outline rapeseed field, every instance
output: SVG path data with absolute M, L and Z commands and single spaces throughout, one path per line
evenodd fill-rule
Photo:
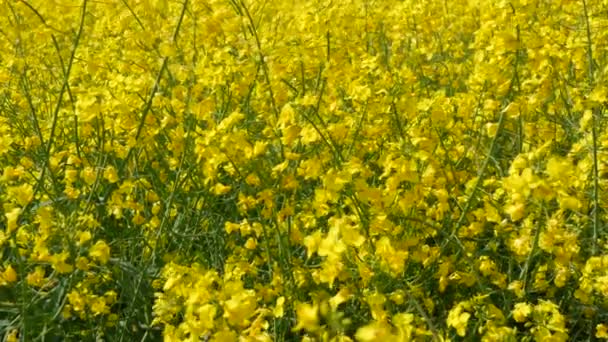
M 427 0 L 0 0 L 0 336 L 6 341 L 584 341 L 608 338 L 608 0 Z

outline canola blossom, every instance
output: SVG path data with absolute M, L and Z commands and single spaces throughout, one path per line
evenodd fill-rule
M 489 1 L 349 0 L 271 1 L 249 0 L 0 0 L 0 336 L 6 341 L 407 341 L 556 341 L 608 339 L 608 0 L 507 0 Z

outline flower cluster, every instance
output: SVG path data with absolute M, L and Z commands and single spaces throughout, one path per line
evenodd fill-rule
M 258 341 L 563 340 L 608 339 L 608 121 L 605 114 L 608 97 L 608 13 L 606 0 L 556 1 L 534 0 L 489 1 L 337 0 L 286 1 L 50 0 L 0 1 L 0 332 L 6 340 L 77 340 Z

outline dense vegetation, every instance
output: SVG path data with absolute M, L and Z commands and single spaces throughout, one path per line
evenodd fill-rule
M 605 110 L 608 93 L 608 2 L 604 0 L 514 0 L 510 1 L 332 0 L 290 1 L 235 0 L 1 0 L 0 7 L 0 329 L 6 341 L 108 340 L 113 341 L 294 341 L 525 340 L 548 341 L 608 339 L 608 249 L 607 238 L 608 134 Z

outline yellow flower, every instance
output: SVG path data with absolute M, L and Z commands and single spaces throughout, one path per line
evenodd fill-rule
M 174 45 L 173 43 L 164 41 L 166 42 L 161 42 L 159 46 L 159 51 L 162 57 L 174 57 L 176 54 L 176 50 Z
M 231 342 L 238 341 L 238 337 L 236 333 L 236 332 L 229 330 L 221 330 L 216 332 L 213 336 L 213 337 L 212 341 L 221 342 Z
M 9 234 L 17 229 L 18 225 L 18 219 L 22 209 L 17 207 L 12 209 L 6 213 L 5 214 L 7 221 L 7 231 Z
M 344 241 L 347 245 L 356 247 L 360 247 L 365 241 L 365 237 L 359 233 L 357 227 L 350 225 L 343 225 L 341 228 L 341 234 Z
M 254 250 L 255 249 L 257 245 L 257 240 L 253 237 L 249 237 L 244 246 L 248 249 L 250 250 Z
M 221 183 L 217 183 L 213 188 L 213 193 L 216 195 L 221 195 L 225 194 L 230 191 L 232 187 L 229 185 L 225 185 Z
M 94 316 L 110 314 L 110 310 L 106 303 L 105 299 L 103 297 L 95 296 L 91 296 L 88 300 L 88 302 L 90 309 Z
M 318 327 L 318 313 L 319 309 L 318 304 L 299 303 L 296 309 L 297 321 L 297 325 L 293 329 L 294 331 L 298 331 L 303 329 L 310 332 L 315 331 Z
M 461 302 L 454 307 L 448 312 L 447 323 L 448 327 L 452 327 L 456 330 L 458 335 L 462 337 L 466 336 L 466 332 L 468 321 L 471 315 L 467 312 L 463 310 L 463 306 Z
M 539 303 L 534 307 L 535 317 L 539 317 L 541 321 L 537 323 L 542 323 L 536 328 L 543 328 L 538 330 L 538 334 L 543 334 L 542 329 L 545 329 L 558 335 L 567 337 L 567 333 L 568 329 L 566 327 L 564 316 L 560 313 L 558 305 L 550 301 L 544 300 L 539 300 Z
M 86 304 L 86 298 L 80 293 L 74 290 L 72 290 L 67 296 L 68 301 L 71 306 L 71 309 L 75 312 L 80 313 L 84 311 Z
M 119 178 L 116 169 L 112 166 L 110 165 L 109 167 L 108 165 L 104 171 L 104 178 L 109 181 L 107 182 L 114 183 L 115 183 L 119 181 Z
M 344 242 L 340 239 L 339 235 L 339 228 L 333 225 L 330 229 L 325 238 L 321 240 L 317 251 L 320 256 L 338 256 L 342 254 L 346 249 Z
M 331 287 L 332 287 L 335 280 L 344 269 L 344 265 L 341 261 L 338 255 L 331 254 L 323 261 L 321 269 L 313 271 L 313 277 L 317 282 L 326 283 Z
M 596 332 L 595 337 L 601 339 L 608 339 L 608 325 L 606 324 L 598 324 L 596 327 Z
M 118 296 L 116 292 L 112 290 L 108 291 L 104 294 L 104 299 L 108 305 L 111 305 L 116 302 Z
M 525 292 L 523 288 L 523 282 L 518 280 L 512 282 L 508 285 L 508 289 L 514 293 L 517 297 L 521 299 L 524 296 Z
M 78 241 L 77 242 L 78 245 L 82 245 L 84 244 L 91 239 L 92 235 L 89 231 L 81 231 L 76 234 L 77 236 Z
M 383 236 L 376 242 L 375 247 L 375 254 L 383 259 L 384 263 L 388 266 L 390 270 L 396 274 L 402 273 L 405 265 L 405 261 L 408 257 L 408 252 L 403 250 L 396 250 L 391 244 L 390 240 L 388 236 Z
M 336 295 L 329 299 L 329 303 L 332 310 L 336 310 L 339 305 L 345 302 L 352 296 L 351 291 L 347 288 L 342 288 Z
M 568 177 L 571 172 L 573 168 L 570 162 L 563 158 L 553 156 L 549 158 L 549 159 L 546 165 L 546 172 L 552 180 L 562 180 L 566 177 Z
M 253 315 L 257 305 L 257 298 L 253 290 L 241 290 L 241 291 L 233 295 L 223 304 L 224 312 L 223 317 L 232 325 L 236 327 L 246 327 L 251 323 L 247 320 Z
M 608 96 L 608 87 L 602 84 L 603 85 L 597 85 L 589 95 L 589 100 L 600 104 L 606 102 L 606 100 Z
M 497 133 L 498 128 L 498 124 L 496 123 L 487 123 L 485 126 L 486 134 L 487 132 L 488 137 L 493 138 Z
M 506 206 L 505 211 L 505 212 L 511 216 L 511 220 L 515 222 L 516 221 L 518 221 L 524 217 L 525 211 L 525 204 L 520 202 L 515 202 L 517 203 L 510 204 Z
M 273 310 L 273 315 L 276 317 L 283 317 L 284 315 L 284 308 L 285 298 L 286 297 L 282 296 L 277 299 L 275 308 Z
M 85 257 L 81 256 L 77 258 L 76 259 L 75 264 L 77 268 L 84 271 L 88 271 L 90 267 L 89 262 L 89 260 Z
M 19 334 L 17 329 L 13 329 L 6 335 L 5 340 L 7 342 L 18 342 L 19 340 Z
M 84 180 L 86 184 L 90 186 L 91 185 L 95 182 L 97 177 L 97 173 L 93 167 L 87 166 L 82 170 L 81 175 L 82 179 Z
M 558 199 L 559 204 L 561 209 L 567 209 L 576 211 L 580 209 L 582 205 L 581 201 L 577 198 L 573 196 L 565 195 L 560 195 Z
M 307 236 L 303 239 L 303 243 L 307 250 L 307 257 L 310 258 L 314 253 L 318 252 L 318 250 L 322 240 L 323 240 L 322 233 L 320 230 L 316 230 L 313 234 Z
M 258 186 L 261 184 L 261 180 L 260 179 L 255 173 L 252 173 L 248 175 L 245 180 L 247 184 L 251 185 L 252 186 Z
M 517 322 L 521 323 L 526 321 L 528 316 L 532 313 L 532 307 L 530 304 L 526 303 L 517 303 L 512 311 L 513 317 Z
M 66 262 L 66 261 L 69 257 L 70 256 L 68 252 L 61 252 L 63 253 L 56 254 L 49 257 L 49 261 L 50 261 L 54 269 L 58 272 L 63 274 L 72 272 L 73 268 L 73 266 L 67 263 Z
M 392 337 L 390 333 L 390 328 L 384 324 L 377 322 L 373 322 L 373 323 L 360 327 L 357 331 L 355 335 L 356 340 L 362 342 L 383 341 L 392 340 L 391 336 Z
M 240 225 L 237 223 L 235 223 L 227 221 L 224 226 L 224 230 L 229 234 L 240 229 Z
M 266 151 L 267 143 L 268 142 L 256 141 L 254 145 L 253 152 L 253 157 L 256 157 L 262 154 Z
M 5 282 L 9 283 L 13 283 L 17 281 L 18 277 L 16 272 L 12 266 L 10 264 L 4 271 L 2 274 L 2 278 Z
M 39 266 L 37 266 L 34 271 L 30 272 L 26 277 L 26 281 L 28 285 L 36 287 L 40 287 L 43 285 L 45 278 L 45 272 L 43 267 Z
M 593 114 L 592 110 L 588 109 L 584 111 L 579 122 L 579 124 L 581 131 L 583 131 L 587 130 L 591 123 L 593 119 Z
M 90 249 L 89 252 L 89 256 L 93 259 L 98 261 L 102 264 L 103 264 L 107 263 L 110 257 L 110 248 L 106 243 L 106 242 L 102 240 L 98 240 Z
M 22 207 L 24 207 L 32 201 L 34 197 L 34 187 L 29 184 L 22 184 L 22 185 L 8 188 L 8 192 L 9 196 L 15 200 L 17 204 L 18 204 Z
M 412 335 L 416 327 L 415 326 L 414 321 L 415 317 L 414 314 L 408 313 L 400 313 L 393 316 L 392 320 L 393 326 L 397 327 L 399 339 L 401 341 L 408 341 L 412 339 Z

